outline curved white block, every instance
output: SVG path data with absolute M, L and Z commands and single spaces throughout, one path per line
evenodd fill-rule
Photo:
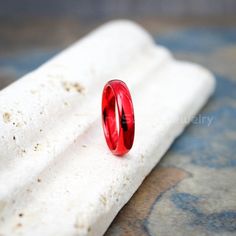
M 0 92 L 0 234 L 7 235 L 61 236 L 68 235 L 102 235 L 123 205 L 127 202 L 146 176 L 161 158 L 173 141 L 183 130 L 186 125 L 184 121 L 195 115 L 208 99 L 214 89 L 214 80 L 212 75 L 206 70 L 199 66 L 189 63 L 175 61 L 167 50 L 162 47 L 155 45 L 150 36 L 142 29 L 134 23 L 126 21 L 117 21 L 105 25 L 89 35 L 34 71 Z M 126 82 L 131 91 L 134 105 L 136 126 L 134 146 L 130 152 L 123 158 L 114 157 L 107 148 L 101 126 L 101 92 L 107 80 L 118 78 Z

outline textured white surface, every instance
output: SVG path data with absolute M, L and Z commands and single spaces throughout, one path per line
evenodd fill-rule
M 214 79 L 208 71 L 199 66 L 189 63 L 175 61 L 165 48 L 155 45 L 148 34 L 138 26 L 128 21 L 120 21 L 107 24 L 83 39 L 33 72 L 27 75 L 12 85 L 0 92 L 0 219 L 0 234 L 12 236 L 17 235 L 51 236 L 78 235 L 102 235 L 123 205 L 127 202 L 146 176 L 160 159 L 173 141 L 183 130 L 187 120 L 198 112 L 214 90 Z M 101 91 L 106 81 L 117 78 L 126 82 L 130 89 L 134 104 L 136 127 L 134 146 L 125 158 L 114 157 L 108 150 L 102 131 L 100 116 Z

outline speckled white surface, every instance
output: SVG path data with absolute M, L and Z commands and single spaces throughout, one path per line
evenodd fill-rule
M 0 235 L 9 236 L 20 235 L 31 236 L 102 235 L 123 205 L 127 202 L 146 176 L 160 159 L 173 141 L 183 130 L 190 118 L 199 111 L 214 90 L 214 80 L 212 75 L 202 67 L 190 63 L 175 61 L 166 49 L 154 44 L 151 38 L 143 29 L 131 22 L 125 21 L 119 21 L 106 24 L 36 70 L 0 92 Z M 118 78 L 124 80 L 130 89 L 134 104 L 136 127 L 135 140 L 133 148 L 125 158 L 114 157 L 109 151 L 106 145 L 102 130 L 100 112 L 101 92 L 104 85 L 109 79 Z

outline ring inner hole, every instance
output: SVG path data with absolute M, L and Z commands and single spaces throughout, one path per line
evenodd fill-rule
M 111 88 L 109 86 L 108 88 L 108 105 L 107 124 L 109 135 L 110 142 L 113 150 L 116 149 L 117 144 L 118 140 L 119 120 L 119 117 L 117 105 L 115 99 L 115 97 Z

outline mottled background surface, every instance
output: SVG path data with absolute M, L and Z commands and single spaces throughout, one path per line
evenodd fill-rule
M 194 1 L 190 0 L 164 1 L 71 1 L 19 1 L 9 0 L 4 2 L 0 0 L 0 89 L 26 73 L 32 70 L 89 31 L 103 22 L 116 17 L 128 17 L 136 20 L 151 32 L 157 42 L 169 48 L 177 58 L 197 62 L 209 68 L 215 74 L 217 82 L 216 92 L 197 118 L 175 142 L 159 164 L 155 168 L 129 202 L 120 212 L 105 235 L 123 236 L 127 235 L 134 236 L 144 235 L 155 236 L 160 235 L 171 236 L 186 235 L 190 236 L 213 235 L 236 235 L 236 17 L 236 2 L 232 0 L 222 1 L 218 0 Z M 209 125 L 208 118 L 213 121 Z

